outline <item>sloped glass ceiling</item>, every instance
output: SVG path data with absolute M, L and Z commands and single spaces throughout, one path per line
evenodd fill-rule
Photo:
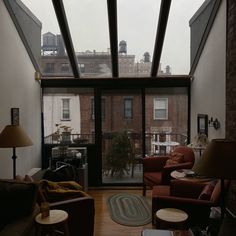
M 70 29 L 72 39 L 77 57 L 78 58 L 81 75 L 81 77 L 111 77 L 111 60 L 108 23 L 107 4 L 107 0 L 70 0 L 68 1 L 64 1 L 64 5 L 68 22 Z
M 135 0 L 137 1 L 118 0 L 117 4 L 118 26 L 119 57 L 119 71 L 120 77 L 124 77 L 133 76 L 137 77 L 148 76 L 150 75 L 151 65 L 151 58 L 153 54 L 155 39 L 160 7 L 161 0 Z
M 160 59 L 161 65 L 161 70 L 165 72 L 170 69 L 170 73 L 174 75 L 179 74 L 188 74 L 190 70 L 190 31 L 189 22 L 192 17 L 196 12 L 205 0 L 172 0 L 166 32 L 162 52 L 161 61 Z
M 101 78 L 112 77 L 112 68 L 108 20 L 107 0 L 68 0 L 63 2 L 74 49 L 80 73 L 80 78 Z M 149 77 L 151 68 L 160 8 L 161 0 L 117 0 L 118 57 L 119 67 L 119 77 Z M 159 66 L 158 75 L 167 75 L 188 74 L 190 70 L 190 32 L 189 21 L 205 0 L 172 0 L 166 32 Z M 61 35 L 59 26 L 51 0 L 21 0 L 42 23 L 41 56 L 40 64 L 42 73 L 45 78 L 52 76 L 61 76 L 65 78 L 73 76 L 72 71 Z
M 51 0 L 21 0 L 39 20 L 42 24 L 41 37 L 41 60 L 39 63 L 41 67 L 41 72 L 44 76 L 48 77 L 55 76 L 61 76 L 65 77 L 69 76 L 73 76 L 70 63 L 67 54 L 64 43 L 59 26 L 55 13 L 53 5 Z

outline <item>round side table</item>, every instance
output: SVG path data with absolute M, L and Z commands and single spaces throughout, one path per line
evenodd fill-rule
M 188 214 L 185 212 L 179 209 L 173 208 L 165 208 L 158 210 L 156 213 L 156 227 L 159 229 L 185 229 L 186 227 L 186 222 L 188 218 Z
M 66 211 L 60 210 L 50 210 L 50 213 L 48 217 L 42 218 L 40 213 L 35 217 L 36 227 L 36 235 L 45 235 L 49 234 L 50 235 L 54 235 L 55 231 L 59 231 L 63 232 L 65 236 L 69 236 L 68 224 L 67 223 L 68 218 L 68 214 Z

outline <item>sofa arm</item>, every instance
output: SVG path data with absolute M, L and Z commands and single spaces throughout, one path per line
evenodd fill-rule
M 87 196 L 85 197 L 81 197 L 68 200 L 51 203 L 50 204 L 50 209 L 58 209 L 63 210 L 67 212 L 69 216 L 68 223 L 70 234 L 70 236 L 76 236 L 80 235 L 87 236 L 93 236 L 94 228 L 94 219 L 95 213 L 94 200 L 91 196 Z
M 165 164 L 168 159 L 168 157 L 166 156 L 161 156 L 157 157 L 149 157 L 143 158 L 143 171 L 146 172 L 152 172 L 161 171 L 165 165 Z

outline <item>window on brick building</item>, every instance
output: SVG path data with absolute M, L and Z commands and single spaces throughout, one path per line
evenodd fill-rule
M 44 72 L 47 73 L 54 73 L 54 63 L 46 63 Z
M 85 71 L 85 64 L 81 63 L 78 64 L 81 74 L 82 73 L 86 72 Z
M 69 70 L 69 63 L 62 63 L 61 66 L 61 71 L 64 72 L 68 72 Z
M 105 98 L 102 98 L 101 110 L 102 120 L 106 119 L 105 118 Z M 95 117 L 95 113 L 94 104 L 94 100 L 92 97 L 91 102 L 91 117 L 94 121 Z
M 70 120 L 70 99 L 68 98 L 63 98 L 62 101 L 62 120 Z
M 154 120 L 164 120 L 168 119 L 168 98 L 154 98 Z
M 127 119 L 132 119 L 133 117 L 133 99 L 131 98 L 124 98 L 124 118 Z

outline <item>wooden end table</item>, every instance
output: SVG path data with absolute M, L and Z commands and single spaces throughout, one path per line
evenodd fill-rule
M 165 208 L 158 210 L 156 213 L 156 228 L 159 229 L 185 229 L 186 227 L 186 222 L 188 218 L 188 214 L 182 210 L 174 208 Z
M 186 174 L 191 171 L 192 172 L 191 170 L 186 169 L 182 169 L 180 170 L 176 170 L 172 171 L 170 175 L 171 175 L 172 178 L 186 181 L 199 182 L 205 182 L 207 183 L 212 181 L 212 178 L 210 178 L 198 176 L 193 175 L 193 176 Z
M 59 231 L 59 229 L 63 232 L 65 236 L 69 236 L 68 224 L 67 223 L 68 218 L 68 214 L 66 211 L 60 210 L 50 210 L 50 213 L 48 217 L 42 218 L 40 213 L 35 217 L 36 227 L 36 235 L 45 235 L 49 234 L 50 235 L 54 235 L 55 231 Z

